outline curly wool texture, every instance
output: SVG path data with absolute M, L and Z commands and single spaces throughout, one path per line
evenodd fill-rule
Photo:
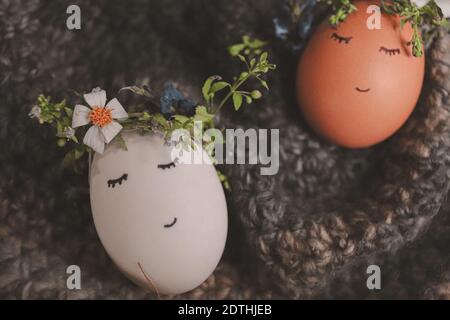
M 65 29 L 66 9 L 71 1 L 17 0 L 0 0 L 0 174 L 0 298 L 17 299 L 121 299 L 156 298 L 153 294 L 135 286 L 118 272 L 100 244 L 91 218 L 86 171 L 79 175 L 59 168 L 65 150 L 56 148 L 53 133 L 27 118 L 27 114 L 37 95 L 42 92 L 61 98 L 70 94 L 69 90 L 87 91 L 100 85 L 113 95 L 120 87 L 138 82 L 150 75 L 153 81 L 175 80 L 186 85 L 182 89 L 194 99 L 192 87 L 199 87 L 203 79 L 213 73 L 230 76 L 235 69 L 223 49 L 245 32 L 273 42 L 271 55 L 280 69 L 270 80 L 271 91 L 264 101 L 236 115 L 222 117 L 221 124 L 230 128 L 235 126 L 281 128 L 281 167 L 278 176 L 260 177 L 258 168 L 250 166 L 226 167 L 234 192 L 229 195 L 230 233 L 224 258 L 214 274 L 198 288 L 180 297 L 200 299 L 227 299 L 314 297 L 337 298 L 448 298 L 449 240 L 448 205 L 433 219 L 444 200 L 448 186 L 448 91 L 448 35 L 439 41 L 431 55 L 429 75 L 421 104 L 414 116 L 394 139 L 378 147 L 364 151 L 343 150 L 319 140 L 296 113 L 292 88 L 292 66 L 297 59 L 279 48 L 273 34 L 272 19 L 279 6 L 278 1 L 170 1 L 77 1 L 82 10 L 82 30 L 73 32 Z M 383 271 L 383 291 L 367 292 L 365 268 L 368 263 L 379 263 Z M 72 264 L 79 265 L 82 271 L 82 289 L 70 291 L 66 286 L 66 267 Z M 366 201 L 354 202 L 362 196 Z
M 308 182 L 309 175 L 328 181 L 333 188 L 335 173 L 326 168 L 331 156 L 338 164 L 347 153 L 357 157 L 364 156 L 364 152 L 340 150 L 329 146 L 308 133 L 304 133 L 297 125 L 292 125 L 286 116 L 282 121 L 286 123 L 280 126 L 281 156 L 280 168 L 289 168 L 272 177 L 260 177 L 259 169 L 250 167 L 235 169 L 232 180 L 233 198 L 241 211 L 240 218 L 245 228 L 250 246 L 269 269 L 283 292 L 294 298 L 310 297 L 318 293 L 329 280 L 330 276 L 341 271 L 358 260 L 387 251 L 394 253 L 403 246 L 413 241 L 425 231 L 441 207 L 448 191 L 449 140 L 450 134 L 448 97 L 450 86 L 450 35 L 445 34 L 436 42 L 428 61 L 430 67 L 422 100 L 410 120 L 393 138 L 371 151 L 370 159 L 375 161 L 369 170 L 377 176 L 359 178 L 361 182 L 354 185 L 362 191 L 355 197 L 355 191 L 350 191 L 350 197 L 337 198 L 330 201 L 323 196 L 323 190 L 318 194 L 305 192 L 304 188 Z M 318 162 L 314 158 L 308 167 L 308 156 L 303 155 L 307 147 L 323 157 L 325 164 Z M 352 161 L 341 164 L 350 172 Z M 275 114 L 276 119 L 282 118 L 283 114 Z

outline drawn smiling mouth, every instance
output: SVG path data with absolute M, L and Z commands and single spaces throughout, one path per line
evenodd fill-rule
M 370 91 L 370 88 L 365 89 L 361 89 L 357 87 L 356 88 L 357 91 L 362 93 L 366 93 Z
M 165 228 L 169 228 L 176 224 L 177 220 L 176 216 L 173 221 L 169 224 L 165 224 L 164 227 Z

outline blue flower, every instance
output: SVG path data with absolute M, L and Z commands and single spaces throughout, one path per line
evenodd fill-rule
M 275 29 L 275 33 L 277 38 L 284 41 L 289 47 L 296 51 L 302 49 L 311 33 L 314 26 L 322 16 L 323 11 L 328 7 L 320 3 L 316 0 L 300 0 L 293 2 L 285 0 L 284 2 L 284 9 L 279 17 L 273 19 L 273 24 Z M 298 8 L 299 16 L 295 18 L 292 16 L 293 3 L 299 6 Z
M 188 116 L 194 115 L 195 109 L 195 104 L 192 100 L 186 99 L 182 93 L 174 87 L 173 83 L 168 83 L 165 87 L 162 95 L 160 99 L 160 105 L 162 113 L 167 115 L 178 114 L 182 114 Z
M 274 18 L 273 21 L 275 29 L 275 33 L 277 38 L 285 40 L 286 39 L 289 32 L 288 27 L 282 22 L 278 18 Z

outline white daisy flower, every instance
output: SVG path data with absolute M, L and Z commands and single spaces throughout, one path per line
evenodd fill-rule
M 42 112 L 40 107 L 36 105 L 35 106 L 34 105 L 28 115 L 31 118 L 36 118 L 41 122 L 42 122 L 41 117 L 41 112 Z
M 106 92 L 103 90 L 93 90 L 92 92 L 84 95 L 84 99 L 88 103 L 89 107 L 81 105 L 76 105 L 74 111 L 72 121 L 72 128 L 76 128 L 82 126 L 92 123 L 92 127 L 87 132 L 83 140 L 83 143 L 90 147 L 95 151 L 103 154 L 105 142 L 107 144 L 120 132 L 123 127 L 116 121 L 113 119 L 124 119 L 128 118 L 128 115 L 118 100 L 115 98 L 110 101 L 106 105 Z

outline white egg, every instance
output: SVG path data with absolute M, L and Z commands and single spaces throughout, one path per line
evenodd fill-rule
M 201 284 L 215 269 L 222 255 L 226 241 L 228 220 L 226 203 L 223 190 L 214 167 L 210 164 L 172 164 L 171 153 L 173 148 L 164 143 L 163 139 L 155 135 L 140 135 L 136 133 L 123 133 L 128 150 L 122 150 L 118 144 L 110 144 L 103 154 L 95 154 L 91 168 L 90 179 L 91 204 L 95 226 L 104 248 L 121 271 L 134 282 L 144 287 L 151 288 L 156 287 L 159 292 L 165 294 L 179 294 L 190 290 Z

